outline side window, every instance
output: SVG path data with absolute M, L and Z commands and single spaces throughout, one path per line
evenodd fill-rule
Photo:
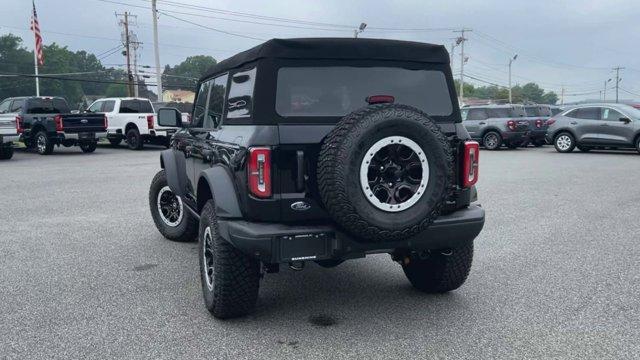
M 115 106 L 115 100 L 108 100 L 103 102 L 102 111 L 103 112 L 111 112 L 114 110 Z
M 207 107 L 207 114 L 203 128 L 210 129 L 214 129 L 219 127 L 222 121 L 222 117 L 224 108 L 225 98 L 227 85 L 228 75 L 225 74 L 214 79 L 214 84 L 210 91 Z
M 587 108 L 583 108 L 577 109 L 576 115 L 575 117 L 580 119 L 593 120 L 599 120 L 600 118 L 600 108 L 596 107 L 589 107 Z
M 26 100 L 20 99 L 18 100 L 14 100 L 9 110 L 10 113 L 18 112 L 22 111 L 25 101 Z
M 229 92 L 229 98 L 227 102 L 227 113 L 226 118 L 230 119 L 248 117 L 252 116 L 254 87 L 256 74 L 256 68 L 234 74 L 231 80 Z
M 468 112 L 467 120 L 486 120 L 487 116 L 485 110 L 481 108 L 476 108 L 474 109 L 469 109 L 469 114 Z
M 139 112 L 142 113 L 154 113 L 153 107 L 149 101 L 137 100 Z
M 122 113 L 139 113 L 139 105 L 138 101 L 134 100 L 122 100 L 120 106 L 119 112 Z
M 619 121 L 619 119 L 625 117 L 619 112 L 613 109 L 607 108 L 602 108 L 602 114 L 601 119 L 607 121 Z
M 102 107 L 104 103 L 103 101 L 96 101 L 87 109 L 88 111 L 93 113 L 100 112 L 102 111 Z
M 462 121 L 466 121 L 467 119 L 467 117 L 469 109 L 461 109 L 461 115 Z
M 564 116 L 573 118 L 577 118 L 577 109 L 573 109 L 575 110 L 572 110 L 565 114 Z
M 0 103 L 0 114 L 7 113 L 9 110 L 10 105 L 12 100 L 8 99 Z
M 191 127 L 196 128 L 202 128 L 204 123 L 205 114 L 208 97 L 210 88 L 214 85 L 214 78 L 205 82 L 201 83 L 198 92 L 196 100 L 195 99 L 193 114 Z

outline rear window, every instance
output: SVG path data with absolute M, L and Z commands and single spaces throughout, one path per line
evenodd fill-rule
M 359 67 L 337 66 L 335 67 L 307 67 L 281 68 L 278 73 L 278 81 L 276 97 L 276 110 L 279 115 L 285 117 L 340 117 L 367 105 L 366 98 L 372 95 L 394 95 L 395 103 L 413 106 L 433 116 L 447 116 L 452 114 L 453 108 L 445 75 L 442 71 L 430 70 L 415 70 L 387 67 Z
M 68 105 L 64 99 L 54 98 L 37 98 L 28 100 L 27 105 L 27 109 L 26 113 L 31 114 L 61 114 L 70 112 Z
M 525 106 L 526 115 L 530 117 L 543 116 L 553 116 L 549 107 L 541 106 L 527 106 L 526 108 Z
M 119 113 L 154 113 L 151 103 L 147 101 L 133 100 L 122 100 L 120 106 Z

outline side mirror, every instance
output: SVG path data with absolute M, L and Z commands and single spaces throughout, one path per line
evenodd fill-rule
M 160 108 L 157 113 L 158 119 L 158 123 L 160 126 L 171 127 L 182 127 L 182 116 L 181 112 L 177 109 L 173 108 Z
M 622 117 L 618 119 L 620 120 L 619 121 L 626 123 L 624 124 L 629 124 L 631 121 L 632 120 L 626 117 Z

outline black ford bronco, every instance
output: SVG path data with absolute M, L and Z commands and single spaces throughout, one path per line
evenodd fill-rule
M 218 319 L 244 315 L 254 308 L 262 275 L 277 272 L 281 263 L 300 270 L 307 261 L 327 267 L 375 253 L 387 253 L 400 264 L 413 287 L 426 292 L 446 292 L 457 288 L 465 282 L 472 263 L 473 241 L 484 225 L 484 209 L 475 204 L 478 173 L 478 144 L 471 140 L 462 123 L 447 52 L 443 46 L 403 41 L 340 38 L 272 40 L 218 63 L 199 83 L 190 125 L 183 127 L 180 113 L 174 109 L 159 109 L 158 116 L 161 126 L 182 126 L 172 139 L 171 149 L 161 152 L 161 171 L 153 178 L 148 199 L 155 225 L 168 240 L 190 241 L 198 237 L 201 279 L 206 307 Z

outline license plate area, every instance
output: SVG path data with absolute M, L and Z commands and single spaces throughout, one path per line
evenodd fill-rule
M 79 133 L 78 135 L 79 139 L 84 140 L 94 139 L 95 137 L 95 133 Z
M 321 233 L 323 234 L 311 234 L 284 236 L 278 237 L 281 263 L 282 262 L 313 260 L 326 259 L 330 257 L 331 249 L 333 238 L 327 234 Z

